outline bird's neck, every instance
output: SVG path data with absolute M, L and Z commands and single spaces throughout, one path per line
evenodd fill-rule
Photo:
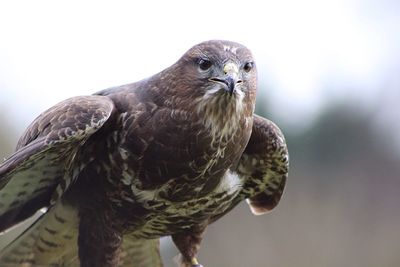
M 212 139 L 229 137 L 235 134 L 238 130 L 242 130 L 248 126 L 246 124 L 251 123 L 251 120 L 254 108 L 254 103 L 250 99 L 246 99 L 245 93 L 240 92 L 240 93 L 231 96 L 227 94 L 209 97 L 204 97 L 200 100 L 197 103 L 194 107 L 197 114 L 203 121 L 204 126 L 209 130 L 213 138 Z

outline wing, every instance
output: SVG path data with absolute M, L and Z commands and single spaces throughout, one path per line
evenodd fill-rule
M 4 249 L 0 253 L 0 266 L 24 266 L 28 267 L 41 266 L 79 266 L 77 242 L 78 230 L 78 211 L 74 207 L 63 204 L 61 200 L 60 200 L 46 212 L 39 211 L 40 214 L 33 223 Z
M 288 174 L 289 160 L 289 156 L 285 140 L 281 131 L 273 122 L 254 114 L 252 131 L 250 139 L 240 159 L 236 168 L 232 171 L 238 175 L 243 183 L 242 190 L 232 201 L 229 207 L 221 213 L 217 214 L 210 218 L 210 223 L 214 222 L 225 215 L 244 199 L 246 199 L 253 214 L 258 215 L 266 213 L 274 208 L 279 202 L 283 192 Z
M 32 225 L 31 225 L 5 248 L 0 254 L 0 266 L 79 266 L 78 247 L 78 210 L 59 201 L 46 212 L 40 215 Z M 118 266 L 123 267 L 137 266 L 144 267 L 161 267 L 163 266 L 159 248 L 159 239 L 136 239 L 125 234 L 120 251 L 120 260 Z
M 61 191 L 65 190 L 78 173 L 72 166 L 79 158 L 78 150 L 83 143 L 100 128 L 110 117 L 114 108 L 113 102 L 105 96 L 83 96 L 68 99 L 54 106 L 39 116 L 27 129 L 18 143 L 16 152 L 0 165 L 0 232 L 29 217 L 39 209 L 50 204 L 51 198 L 56 196 L 56 188 Z
M 279 202 L 283 192 L 288 174 L 289 155 L 284 137 L 280 129 L 272 122 L 254 114 L 252 133 L 250 139 L 240 160 L 237 168 L 237 172 L 244 181 L 243 188 L 241 194 L 241 198 L 246 198 L 252 212 L 256 215 L 263 214 L 273 209 Z

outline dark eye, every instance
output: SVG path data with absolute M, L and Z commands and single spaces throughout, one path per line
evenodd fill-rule
M 243 68 L 245 72 L 250 72 L 253 68 L 253 64 L 254 66 L 253 62 L 249 62 L 245 63 L 245 64 Z
M 199 67 L 202 71 L 206 71 L 206 70 L 210 69 L 211 65 L 212 67 L 212 62 L 210 60 L 206 59 L 199 59 L 198 63 Z

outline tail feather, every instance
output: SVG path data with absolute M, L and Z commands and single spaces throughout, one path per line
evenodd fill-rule
M 159 239 L 144 240 L 142 239 L 136 239 L 129 236 L 125 236 L 123 242 L 122 248 L 120 256 L 120 267 L 136 266 L 141 267 L 161 267 L 163 266 L 159 248 Z

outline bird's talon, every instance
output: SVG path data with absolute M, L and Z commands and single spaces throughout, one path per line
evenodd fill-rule
M 193 258 L 191 261 L 192 266 L 190 267 L 203 267 L 203 265 L 199 264 L 196 258 Z

